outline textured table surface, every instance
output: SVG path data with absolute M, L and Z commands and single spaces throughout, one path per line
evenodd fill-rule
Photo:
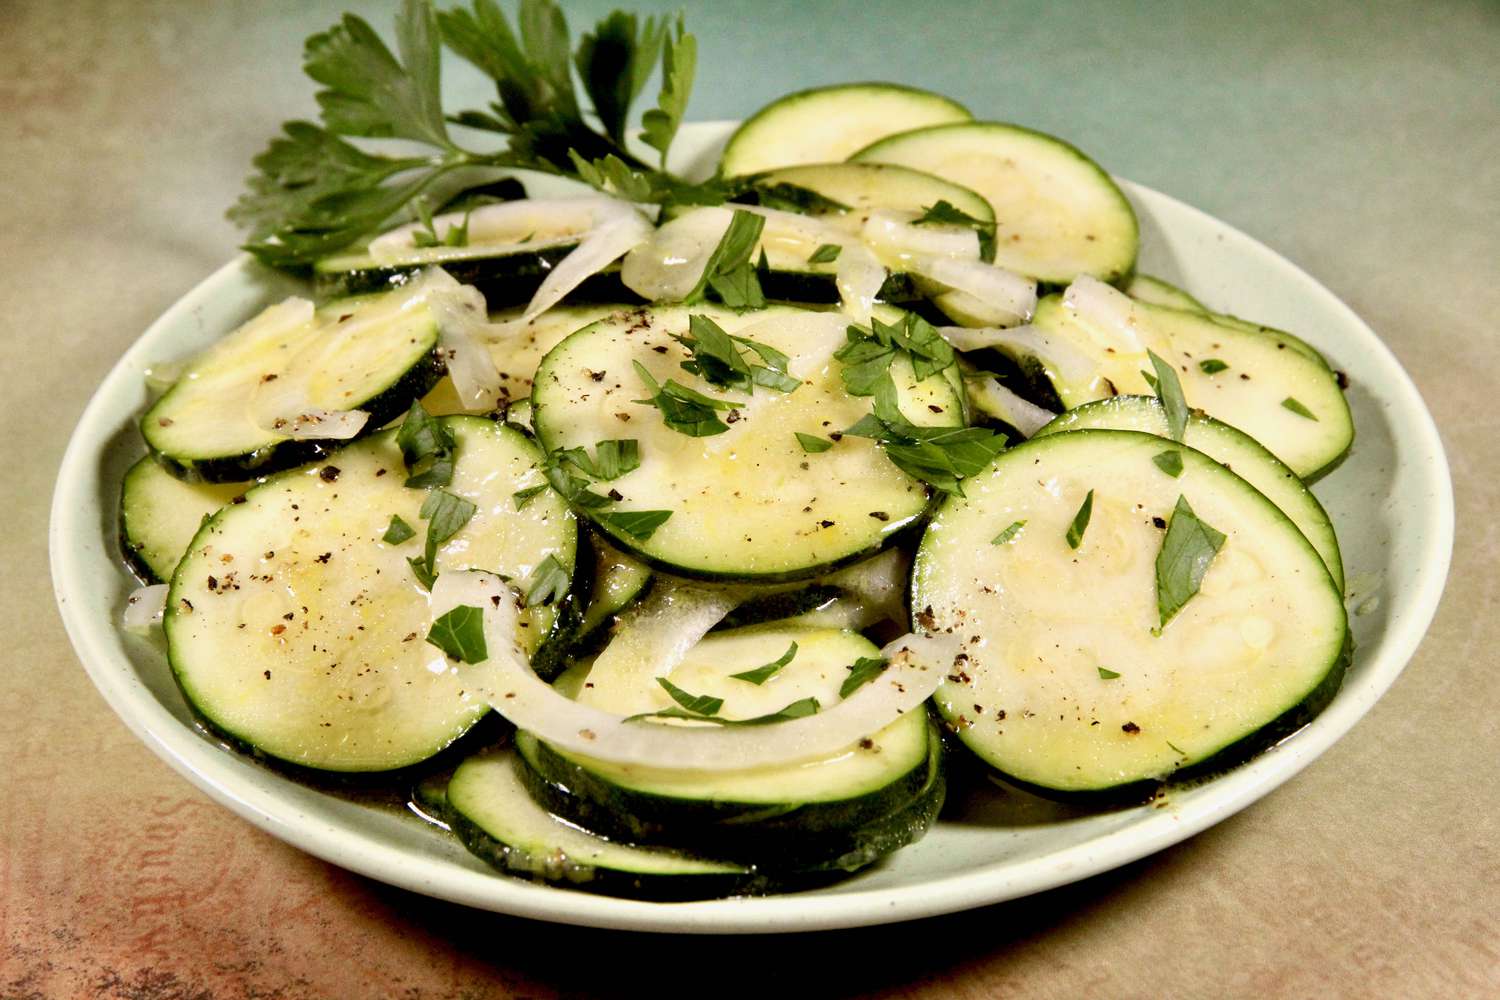
M 0 997 L 531 997 L 721 992 L 944 997 L 1489 996 L 1500 994 L 1500 652 L 1500 449 L 1491 407 L 1500 388 L 1500 7 L 1488 2 L 1181 4 L 697 2 L 686 8 L 702 47 L 693 118 L 741 117 L 785 90 L 846 79 L 902 80 L 950 93 L 980 113 L 1064 135 L 1116 172 L 1172 194 L 1255 235 L 1309 270 L 1361 314 L 1394 349 L 1429 401 L 1450 454 L 1459 514 L 1450 586 L 1429 635 L 1404 675 L 1358 728 L 1292 782 L 1232 819 L 1177 847 L 1104 876 L 1026 900 L 913 924 L 793 938 L 683 939 L 572 929 L 483 914 L 382 886 L 305 856 L 215 806 L 136 741 L 94 692 L 65 637 L 50 595 L 45 536 L 48 501 L 65 442 L 95 383 L 152 318 L 234 252 L 237 234 L 222 218 L 254 154 L 283 119 L 312 113 L 311 88 L 297 72 L 301 39 L 331 22 L 344 3 L 0 3 L 0 163 L 0 361 L 9 430 L 0 440 L 6 542 L 0 616 L 10 630 L 0 682 Z M 606 8 L 593 0 L 571 6 L 575 28 Z M 386 28 L 388 5 L 371 5 L 369 20 Z

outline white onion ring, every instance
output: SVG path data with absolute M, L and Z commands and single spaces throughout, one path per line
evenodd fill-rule
M 436 320 L 439 330 L 439 350 L 460 403 L 467 412 L 485 413 L 495 409 L 500 402 L 502 379 L 489 352 L 478 339 L 489 329 L 485 298 L 475 287 L 460 283 L 440 267 L 430 267 L 423 271 L 417 281 L 408 286 L 413 292 L 411 303 L 425 302 Z
M 966 386 L 971 403 L 981 412 L 1008 423 L 1028 439 L 1054 418 L 1056 414 L 1025 399 L 1004 386 L 994 378 L 966 380 Z
M 863 245 L 846 246 L 836 260 L 836 281 L 842 304 L 842 311 L 859 323 L 868 324 L 880 290 L 887 278 L 887 271 L 873 252 Z
M 430 598 L 434 619 L 461 604 L 481 608 L 489 658 L 463 668 L 495 710 L 519 727 L 562 749 L 617 763 L 695 771 L 730 771 L 772 766 L 831 756 L 889 725 L 907 711 L 919 709 L 948 672 L 961 647 L 952 636 L 904 636 L 881 650 L 891 661 L 886 670 L 841 701 L 815 715 L 762 727 L 685 727 L 633 720 L 567 699 L 534 674 L 516 643 L 516 595 L 497 575 L 477 572 L 448 572 L 437 577 Z
M 155 584 L 138 588 L 129 595 L 122 616 L 122 625 L 125 629 L 135 631 L 144 631 L 162 622 L 170 584 Z
M 450 212 L 432 218 L 432 230 L 439 240 L 446 238 L 451 230 L 468 220 L 467 246 L 429 248 L 435 258 L 471 256 L 473 246 L 512 246 L 518 250 L 539 248 L 573 240 L 635 210 L 625 203 L 602 194 L 569 198 L 524 199 L 481 206 L 469 212 Z M 380 262 L 396 262 L 414 250 L 416 233 L 427 229 L 420 222 L 413 222 L 394 228 L 371 241 L 366 250 L 371 257 Z M 516 235 L 537 233 L 558 233 L 538 239 L 519 240 Z
M 627 287 L 648 301 L 681 301 L 693 290 L 732 219 L 732 211 L 722 207 L 704 207 L 687 212 L 663 224 L 648 239 L 625 254 L 620 278 Z
M 1095 361 L 1081 350 L 1030 325 L 1005 328 L 937 327 L 938 332 L 957 350 L 970 351 L 991 348 L 1009 349 L 1007 353 L 1016 353 L 1036 357 L 1070 381 L 1086 381 L 1092 378 L 1097 369 Z
M 889 620 L 903 625 L 906 617 L 906 594 L 910 568 L 909 561 L 900 549 L 892 548 L 879 555 L 839 571 L 825 578 L 822 582 L 841 588 L 869 613 L 870 621 L 858 627 L 866 627 L 870 622 Z
M 965 260 L 918 253 L 907 262 L 907 269 L 920 276 L 972 297 L 999 315 L 1003 322 L 995 325 L 1010 325 L 1029 321 L 1036 309 L 1036 283 L 1004 268 L 975 259 Z
M 1074 312 L 1101 344 L 1118 352 L 1130 354 L 1142 354 L 1146 351 L 1139 337 L 1140 332 L 1134 301 L 1117 289 L 1088 275 L 1080 275 L 1066 288 L 1062 303 L 1064 307 Z
M 887 210 L 880 210 L 871 213 L 861 230 L 861 237 L 866 245 L 887 261 L 908 262 L 919 256 L 979 260 L 980 244 L 978 234 L 973 228 L 965 227 L 914 225 L 908 218 Z
M 579 245 L 553 268 L 535 292 L 521 319 L 529 321 L 552 307 L 586 280 L 649 239 L 654 231 L 650 223 L 637 211 L 626 206 L 628 214 L 618 215 L 589 233 Z

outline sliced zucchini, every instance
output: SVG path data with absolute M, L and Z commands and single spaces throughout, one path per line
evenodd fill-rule
M 1197 410 L 1189 416 L 1182 443 L 1205 454 L 1239 475 L 1272 501 L 1302 532 L 1317 550 L 1340 592 L 1345 587 L 1340 551 L 1334 529 L 1324 508 L 1291 469 L 1248 435 Z M 1170 426 L 1160 402 L 1152 396 L 1120 396 L 1093 402 L 1061 414 L 1036 433 L 1037 437 L 1065 431 L 1092 429 L 1134 430 L 1167 438 Z
M 172 672 L 189 703 L 216 730 L 262 754 L 305 767 L 345 772 L 391 770 L 427 759 L 463 734 L 489 708 L 440 650 L 424 641 L 431 619 L 428 596 L 407 561 L 423 554 L 426 524 L 419 514 L 429 491 L 404 487 L 405 472 L 393 429 L 347 446 L 325 463 L 286 472 L 245 493 L 245 502 L 222 508 L 198 533 L 174 574 L 164 624 Z M 550 555 L 570 575 L 576 562 L 576 521 L 556 494 L 545 490 L 517 512 L 511 494 L 542 482 L 537 447 L 519 431 L 480 417 L 443 418 L 457 443 L 457 463 L 449 492 L 476 505 L 474 516 L 436 551 L 437 572 L 480 567 L 525 582 Z M 566 632 L 571 605 L 565 601 L 528 608 L 522 618 L 527 651 L 540 659 L 543 643 Z M 395 516 L 416 532 L 404 541 L 385 541 Z
M 844 853 L 850 833 L 911 806 L 930 784 L 935 735 L 925 714 L 914 711 L 868 739 L 826 760 L 786 766 L 750 767 L 738 772 L 693 772 L 616 764 L 561 750 L 519 732 L 517 749 L 537 777 L 532 783 L 550 809 L 594 831 L 633 842 L 670 844 L 779 871 L 828 863 Z M 702 640 L 666 678 L 683 691 L 723 699 L 720 717 L 740 720 L 770 714 L 802 699 L 814 696 L 823 706 L 835 703 L 855 661 L 879 655 L 876 647 L 858 634 L 841 631 L 764 626 L 717 633 Z M 582 673 L 568 672 L 558 683 L 564 691 L 613 711 L 662 710 L 675 706 L 665 689 L 631 693 L 630 703 L 603 704 Z M 760 684 L 731 676 L 776 663 L 797 644 L 791 659 Z
M 1047 284 L 1064 285 L 1084 273 L 1108 282 L 1120 281 L 1133 270 L 1138 244 L 1138 224 L 1132 208 L 1110 176 L 1080 151 L 1059 139 L 1014 125 L 988 122 L 969 122 L 925 128 L 888 137 L 858 151 L 850 158 L 857 162 L 891 163 L 926 171 L 971 189 L 991 204 L 997 226 L 994 263 Z
M 1252 436 L 1307 482 L 1340 461 L 1353 440 L 1353 420 L 1334 373 L 1323 362 L 1297 349 L 1290 339 L 1260 328 L 1225 324 L 1210 316 L 1138 302 L 1130 305 L 1127 337 L 1121 329 L 1108 328 L 1064 304 L 1062 296 L 1049 296 L 1040 302 L 1032 324 L 1047 336 L 1054 337 L 1091 361 L 1087 376 L 1066 377 L 1058 367 L 1043 363 L 1043 371 L 1066 408 L 1119 394 L 1146 394 L 1153 391 L 1144 375 L 1153 371 L 1146 351 L 1152 351 L 1175 366 L 1187 403 Z
M 845 324 L 826 316 L 781 306 L 744 314 L 712 308 L 663 307 L 595 324 L 568 337 L 542 360 L 533 397 L 533 424 L 548 453 L 580 447 L 592 452 L 603 440 L 632 439 L 638 442 L 640 466 L 599 487 L 619 495 L 611 505 L 582 510 L 618 547 L 665 571 L 695 578 L 771 582 L 810 578 L 877 550 L 927 509 L 927 487 L 895 466 L 874 442 L 850 436 L 830 440 L 869 412 L 869 400 L 846 393 L 833 353 L 845 342 Z M 688 334 L 690 314 L 708 315 L 731 334 L 741 334 L 789 355 L 791 375 L 803 382 L 791 393 L 757 387 L 752 394 L 724 392 L 680 368 L 690 353 L 672 337 Z M 741 401 L 732 412 L 720 411 L 726 431 L 698 438 L 669 427 L 659 410 L 641 402 L 652 393 L 634 367 L 638 363 L 662 386 L 670 379 L 713 398 Z M 961 420 L 961 402 L 948 378 L 936 374 L 918 382 L 904 358 L 892 366 L 904 412 L 913 423 L 953 427 Z M 644 538 L 620 513 L 666 511 L 668 517 Z M 824 439 L 832 447 L 819 453 L 805 452 L 796 431 Z
M 880 138 L 911 129 L 971 120 L 973 115 L 955 101 L 934 93 L 891 83 L 855 83 L 814 88 L 787 95 L 762 108 L 743 123 L 731 137 L 720 159 L 719 175 L 732 177 L 803 164 L 838 162 Z
M 205 519 L 253 487 L 253 482 L 212 484 L 186 483 L 167 472 L 148 455 L 136 462 L 124 476 L 120 505 L 120 528 L 123 553 L 130 564 L 148 583 L 167 582 Z
M 508 751 L 471 757 L 458 767 L 445 791 L 442 814 L 465 848 L 501 872 L 534 880 L 603 894 L 662 900 L 715 898 L 763 889 L 765 881 L 745 865 L 703 860 L 660 848 L 642 848 L 611 842 L 554 817 L 531 798 L 517 773 L 515 757 Z
M 648 566 L 616 549 L 601 539 L 594 537 L 592 545 L 596 562 L 592 594 L 578 629 L 576 642 L 586 645 L 599 634 L 605 631 L 615 616 L 640 600 L 652 586 L 653 574 Z
M 291 437 L 257 419 L 257 409 L 282 380 L 297 379 L 306 389 L 306 407 L 330 411 L 363 410 L 370 414 L 365 430 L 376 430 L 430 390 L 443 374 L 444 365 L 437 351 L 439 332 L 435 317 L 426 302 L 414 302 L 408 291 L 337 302 L 313 314 L 306 301 L 292 299 L 267 309 L 193 360 L 182 377 L 142 416 L 141 432 L 160 463 L 180 478 L 215 482 L 241 481 L 319 458 L 342 442 Z
M 994 222 L 994 211 L 986 200 L 971 190 L 926 172 L 892 164 L 835 162 L 808 164 L 773 170 L 755 177 L 756 190 L 774 190 L 783 186 L 809 191 L 847 207 L 833 212 L 810 210 L 806 213 L 826 219 L 839 218 L 855 233 L 876 210 L 888 210 L 920 216 L 943 200 L 979 222 Z
M 1203 454 L 1181 446 L 1182 471 L 1175 477 L 1154 461 L 1165 449 L 1161 438 L 1129 431 L 1090 430 L 1047 435 L 1006 452 L 960 496 L 945 501 L 925 531 L 914 565 L 912 608 L 920 628 L 961 634 L 968 662 L 942 683 L 933 699 L 961 742 L 1002 775 L 1048 794 L 1136 795 L 1183 769 L 1232 759 L 1275 740 L 1319 710 L 1337 688 L 1346 659 L 1347 624 L 1342 597 L 1317 553 L 1291 521 L 1252 486 Z M 1219 548 L 1172 545 L 1182 561 L 1158 564 L 1170 531 L 1180 541 L 1195 534 L 1195 521 L 1224 535 Z M 1195 593 L 1183 571 L 1207 561 Z M 1163 625 L 1163 609 L 1185 600 Z
M 1125 284 L 1122 290 L 1133 299 L 1153 305 L 1199 312 L 1208 312 L 1207 308 L 1194 297 L 1182 289 L 1159 278 L 1135 272 Z

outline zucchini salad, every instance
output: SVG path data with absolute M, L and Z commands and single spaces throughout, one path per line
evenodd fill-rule
M 261 264 L 303 277 L 304 293 L 269 305 L 196 356 L 153 367 L 154 400 L 139 419 L 146 452 L 121 483 L 121 547 L 143 586 L 125 608 L 125 628 L 163 631 L 172 676 L 206 733 L 291 775 L 390 787 L 500 873 L 586 891 L 668 901 L 812 888 L 856 871 L 917 840 L 939 819 L 949 773 L 1103 809 L 1147 802 L 1173 782 L 1229 768 L 1301 727 L 1336 693 L 1350 656 L 1338 539 L 1308 484 L 1341 460 L 1354 434 L 1339 375 L 1297 335 L 1217 312 L 1187 291 L 1137 271 L 1138 220 L 1111 176 L 1065 140 L 974 115 L 950 98 L 897 84 L 863 83 L 810 89 L 773 101 L 733 132 L 711 177 L 681 177 L 665 168 L 691 89 L 697 41 L 676 22 L 615 12 L 572 44 L 551 0 L 524 0 L 513 22 L 492 0 L 446 11 L 410 0 L 398 15 L 395 50 L 353 14 L 305 44 L 322 119 L 286 124 L 232 211 Z M 444 110 L 437 71 L 444 48 L 495 80 L 497 100 L 483 110 Z M 659 68 L 660 94 L 637 121 L 630 108 Z

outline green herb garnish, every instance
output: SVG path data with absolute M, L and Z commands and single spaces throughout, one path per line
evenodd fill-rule
M 867 396 L 874 394 L 875 387 L 887 374 L 898 352 L 904 352 L 910 357 L 916 379 L 920 381 L 953 365 L 957 359 L 952 348 L 930 323 L 913 313 L 905 313 L 899 321 L 890 325 L 874 317 L 869 328 L 851 325 L 846 333 L 847 343 L 833 355 L 844 365 L 841 374 L 846 390 L 853 395 Z
M 512 494 L 513 500 L 517 511 L 521 510 L 533 499 L 547 489 L 546 483 L 523 489 Z
M 623 511 L 599 513 L 593 516 L 605 527 L 627 535 L 639 541 L 644 541 L 650 538 L 656 529 L 673 515 L 670 510 L 649 510 L 645 511 Z
M 800 432 L 794 432 L 796 439 L 804 452 L 812 454 L 825 452 L 833 447 L 833 442 L 821 437 Z
M 1319 419 L 1315 414 L 1302 403 L 1293 397 L 1288 397 L 1280 403 L 1284 408 L 1302 417 L 1315 421 Z
M 426 638 L 427 642 L 439 648 L 450 658 L 465 663 L 478 663 L 487 659 L 487 647 L 483 627 L 483 613 L 480 608 L 467 605 L 459 605 L 434 620 Z
M 423 560 L 428 577 L 435 575 L 435 560 L 437 547 L 457 533 L 472 517 L 477 509 L 473 503 L 441 489 L 434 488 L 428 494 L 419 515 L 428 521 Z
M 1219 359 L 1211 358 L 1199 362 L 1199 368 L 1205 374 L 1212 375 L 1227 370 L 1231 366 Z
M 1091 518 L 1094 490 L 1090 489 L 1070 525 L 1066 534 L 1066 540 L 1069 547 L 1075 550 L 1080 546 Z
M 1108 669 L 1102 666 L 1097 667 L 1098 676 L 1104 680 L 1110 680 L 1119 678 L 1122 674 Z
M 456 446 L 452 433 L 444 422 L 428 413 L 419 400 L 415 400 L 397 431 L 396 439 L 409 475 L 404 485 L 414 488 L 439 487 L 448 485 L 452 478 Z
M 974 229 L 979 236 L 982 258 L 988 260 L 993 256 L 996 227 L 996 223 L 983 221 L 964 212 L 945 200 L 941 200 L 927 208 L 922 215 L 912 224 L 919 225 L 947 225 L 964 226 Z
M 707 290 L 715 292 L 724 304 L 733 308 L 759 308 L 765 304 L 755 267 L 751 262 L 751 254 L 760 238 L 765 222 L 764 216 L 742 210 L 735 210 L 723 235 L 708 260 L 695 286 L 683 299 L 685 305 L 703 301 Z
M 392 515 L 389 524 L 381 540 L 390 544 L 399 544 L 415 536 L 415 530 L 398 515 Z
M 729 675 L 735 679 L 739 679 L 756 685 L 760 685 L 773 676 L 793 660 L 798 650 L 797 642 L 792 642 L 784 654 L 776 660 L 749 671 Z
M 908 474 L 942 491 L 962 495 L 961 480 L 984 470 L 1005 447 L 1005 435 L 985 428 L 973 427 L 951 428 L 917 426 L 908 421 L 899 409 L 897 389 L 887 372 L 875 385 L 873 411 L 842 433 L 877 440 L 892 463 Z
M 1156 562 L 1157 597 L 1161 627 L 1165 626 L 1199 590 L 1204 576 L 1213 559 L 1224 543 L 1226 536 L 1196 517 L 1185 497 L 1179 496 Z
M 726 432 L 729 426 L 718 418 L 716 411 L 731 410 L 743 404 L 737 401 L 718 399 L 706 396 L 669 378 L 664 385 L 658 384 L 647 369 L 638 362 L 633 362 L 636 371 L 652 394 L 647 399 L 633 400 L 637 404 L 653 406 L 661 412 L 664 423 L 671 429 L 689 436 L 698 437 L 710 436 Z
M 1188 418 L 1189 412 L 1177 374 L 1170 364 L 1153 352 L 1147 351 L 1156 374 L 1155 378 L 1151 383 L 1160 401 L 1167 419 L 1170 438 L 1182 442 Z
M 634 439 L 610 439 L 599 442 L 592 459 L 583 447 L 558 450 L 552 454 L 556 461 L 570 463 L 591 478 L 602 481 L 612 481 L 640 467 L 639 442 Z
M 1001 532 L 991 540 L 991 545 L 1000 545 L 1008 543 L 1018 536 L 1021 532 L 1026 524 L 1026 520 L 1017 520 L 1009 525 Z
M 673 337 L 693 354 L 691 360 L 682 362 L 681 368 L 721 388 L 752 392 L 756 384 L 778 391 L 790 392 L 802 384 L 786 372 L 791 360 L 786 354 L 768 345 L 746 338 L 731 336 L 709 317 L 695 314 L 689 317 L 689 335 Z M 752 365 L 743 357 L 742 348 L 747 348 L 764 361 L 765 365 Z
M 529 607 L 549 604 L 559 601 L 567 595 L 571 585 L 571 575 L 556 558 L 555 554 L 548 554 L 533 572 L 529 580 L 525 603 Z
M 412 570 L 414 576 L 423 588 L 430 591 L 436 579 L 436 573 L 429 567 L 425 558 L 421 556 L 408 557 L 407 561 Z
M 1180 476 L 1184 467 L 1182 456 L 1180 452 L 1174 449 L 1168 449 L 1153 456 L 1152 461 L 1164 473 L 1175 478 Z
M 838 244 L 822 244 L 808 257 L 808 263 L 815 264 L 833 262 L 837 260 L 843 247 Z
M 855 691 L 884 672 L 888 665 L 887 661 L 880 657 L 861 657 L 849 668 L 850 674 L 841 685 L 839 693 L 841 699 L 847 698 Z
M 658 677 L 657 682 L 683 710 L 695 716 L 716 716 L 723 703 L 723 699 L 704 695 L 693 695 L 678 687 L 664 677 Z

